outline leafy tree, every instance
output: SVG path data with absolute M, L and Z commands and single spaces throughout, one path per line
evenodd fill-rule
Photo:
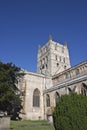
M 3 64 L 5 63 L 0 62 L 0 110 L 4 112 L 6 111 L 8 115 L 14 114 L 15 110 L 16 107 L 17 111 L 18 111 L 21 105 L 20 105 L 21 103 L 19 95 L 20 94 L 18 89 L 16 85 L 17 85 L 17 80 L 18 82 L 17 78 L 20 76 L 21 76 L 23 75 L 19 73 L 20 69 L 20 68 L 16 66 L 11 63 Z
M 66 95 L 62 96 L 59 102 L 55 108 L 53 114 L 53 118 L 55 130 L 87 130 L 87 96 L 80 95 L 74 94 L 69 94 L 71 95 Z

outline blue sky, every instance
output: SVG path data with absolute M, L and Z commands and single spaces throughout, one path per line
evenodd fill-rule
M 37 68 L 37 55 L 38 45 L 44 45 L 48 40 L 48 36 L 51 34 L 53 36 L 53 40 L 59 42 L 63 44 L 66 41 L 68 45 L 70 55 L 71 65 L 73 66 L 80 63 L 81 62 L 87 60 L 87 1 L 85 0 L 0 0 L 0 61 L 5 62 L 3 63 L 11 62 L 18 66 L 23 68 L 27 70 L 35 72 Z

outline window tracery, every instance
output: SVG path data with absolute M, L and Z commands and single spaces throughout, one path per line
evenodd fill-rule
M 40 107 L 40 91 L 36 88 L 33 93 L 33 107 Z

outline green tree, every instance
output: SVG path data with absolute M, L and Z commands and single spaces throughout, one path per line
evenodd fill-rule
M 21 76 L 23 75 L 18 72 L 20 72 L 20 68 L 16 66 L 11 63 L 3 64 L 5 63 L 0 62 L 0 110 L 4 112 L 6 111 L 8 115 L 9 115 L 13 114 L 16 109 L 18 110 L 16 111 L 18 111 L 21 105 L 20 105 L 21 103 L 19 93 L 20 95 L 20 93 L 17 87 L 16 88 L 17 82 L 19 80 L 17 80 L 19 76 Z
M 71 94 L 69 95 L 65 95 L 61 97 L 59 102 L 55 108 L 53 114 L 53 118 L 55 130 L 87 130 L 87 96 L 79 95 L 75 94 Z

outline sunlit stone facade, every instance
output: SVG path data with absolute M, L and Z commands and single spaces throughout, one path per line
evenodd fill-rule
M 81 63 L 73 67 L 70 66 L 70 62 L 69 53 L 68 49 L 67 44 L 61 44 L 53 41 L 52 38 L 53 37 L 50 37 L 47 43 L 43 46 L 39 46 L 38 50 L 37 59 L 37 73 L 35 73 L 29 72 L 24 70 L 23 72 L 25 73 L 24 78 L 20 79 L 19 78 L 18 87 L 21 91 L 21 96 L 22 104 L 23 108 L 22 108 L 20 116 L 22 117 L 22 119 L 36 120 L 40 120 L 47 119 L 51 121 L 52 121 L 52 112 L 57 103 L 62 95 L 67 94 L 74 92 L 79 93 L 77 94 L 83 93 L 81 94 L 87 95 L 87 61 Z

